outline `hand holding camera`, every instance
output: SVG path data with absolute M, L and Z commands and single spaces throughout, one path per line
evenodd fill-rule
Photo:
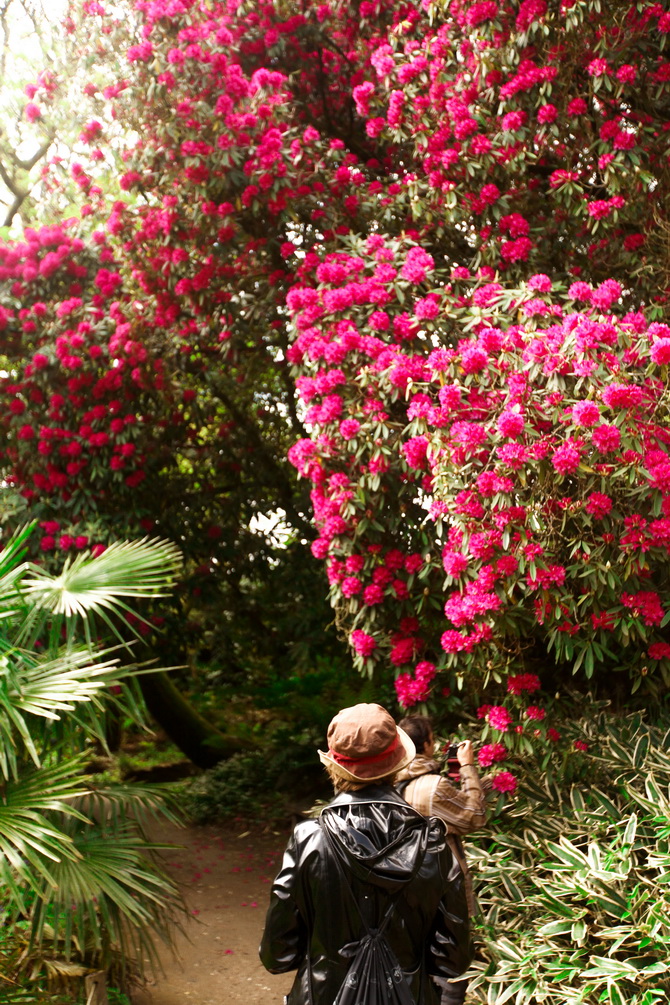
M 474 753 L 472 741 L 467 740 L 450 744 L 447 753 L 447 762 L 449 773 L 457 773 L 462 766 L 470 765 L 474 765 Z

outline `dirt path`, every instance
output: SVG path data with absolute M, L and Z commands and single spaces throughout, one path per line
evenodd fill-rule
M 226 1005 L 243 1002 L 247 1005 L 280 1005 L 292 982 L 292 975 L 274 976 L 268 974 L 260 964 L 257 952 L 268 902 L 270 885 L 279 865 L 289 832 L 265 835 L 260 832 L 241 833 L 242 827 L 233 824 L 229 827 L 165 828 L 159 838 L 183 846 L 165 855 L 166 866 L 182 887 L 191 916 L 185 937 L 179 937 L 180 959 L 174 960 L 167 954 L 163 955 L 165 974 L 133 996 L 133 1005 L 185 1005 L 191 1001 L 200 1005 Z

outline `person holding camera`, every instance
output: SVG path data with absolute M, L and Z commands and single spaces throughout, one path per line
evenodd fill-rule
M 427 716 L 411 715 L 401 720 L 399 727 L 413 739 L 417 755 L 396 777 L 396 788 L 408 803 L 424 816 L 436 816 L 446 824 L 448 841 L 455 858 L 459 861 L 464 875 L 468 906 L 471 917 L 477 910 L 471 879 L 465 858 L 461 837 L 482 827 L 486 821 L 485 793 L 474 762 L 474 753 L 471 741 L 467 740 L 458 744 L 455 751 L 460 783 L 458 787 L 442 774 L 440 764 L 434 757 L 434 738 L 431 720 Z M 441 991 L 441 1005 L 461 1005 L 465 999 L 467 980 L 448 981 L 438 980 Z

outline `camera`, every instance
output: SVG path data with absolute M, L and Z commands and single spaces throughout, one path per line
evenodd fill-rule
M 460 763 L 457 756 L 459 743 L 455 742 L 449 745 L 446 754 L 446 760 L 449 773 L 458 773 L 460 770 Z

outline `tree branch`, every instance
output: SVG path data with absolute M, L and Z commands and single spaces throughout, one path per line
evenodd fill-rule
M 8 209 L 3 226 L 8 227 L 19 210 L 25 200 L 28 196 L 30 192 L 26 191 L 17 194 L 14 200 Z
M 48 151 L 55 137 L 52 133 L 48 138 L 33 156 L 33 157 L 26 161 L 20 159 L 12 151 L 12 157 L 15 164 L 25 170 L 30 171 L 35 165 Z
M 18 197 L 24 191 L 19 188 L 17 184 L 11 176 L 7 172 L 1 159 L 0 162 L 0 177 L 12 194 Z M 26 191 L 24 197 L 28 194 Z

